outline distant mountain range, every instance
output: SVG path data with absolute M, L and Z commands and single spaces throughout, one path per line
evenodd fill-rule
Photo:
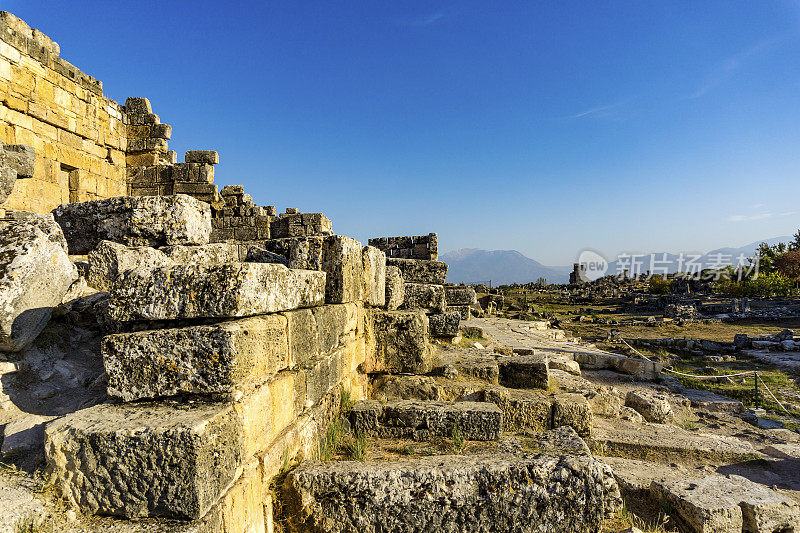
M 515 250 L 489 250 L 466 248 L 440 254 L 439 259 L 449 264 L 447 281 L 453 283 L 487 283 L 491 280 L 492 285 L 533 282 L 542 277 L 550 283 L 567 283 L 573 266 L 546 266 L 537 261 L 526 256 Z M 761 241 L 773 244 L 792 241 L 792 237 L 784 236 L 751 243 L 741 247 L 725 247 L 713 250 L 694 260 L 705 269 L 716 261 L 730 259 L 735 263 L 738 256 L 753 257 Z M 655 252 L 655 261 L 665 260 L 664 266 L 668 266 L 668 272 L 677 272 L 679 254 L 669 253 Z M 616 261 L 611 261 L 606 274 L 616 274 L 622 269 Z M 636 261 L 643 261 L 642 273 L 650 269 L 650 253 Z

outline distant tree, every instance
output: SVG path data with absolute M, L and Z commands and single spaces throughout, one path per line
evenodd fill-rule
M 674 281 L 666 279 L 660 275 L 655 275 L 650 278 L 649 283 L 649 289 L 650 293 L 655 294 L 670 294 L 673 282 Z
M 786 252 L 789 249 L 787 243 L 779 243 L 772 245 L 763 242 L 758 246 L 757 253 L 759 260 L 758 270 L 759 274 L 767 274 L 775 272 L 775 259 L 780 255 Z
M 787 278 L 795 282 L 800 281 L 800 249 L 794 249 L 777 256 L 774 260 L 774 264 L 775 270 Z M 798 232 L 798 236 L 800 236 L 800 232 Z
M 536 285 L 542 286 L 547 285 L 547 281 L 546 278 L 542 277 L 539 277 L 536 282 Z
M 788 245 L 788 249 L 791 251 L 795 251 L 800 250 L 800 230 L 798 230 L 795 234 L 793 240 Z

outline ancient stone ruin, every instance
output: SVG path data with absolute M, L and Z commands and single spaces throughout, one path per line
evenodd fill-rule
M 438 235 L 371 238 L 367 245 L 337 233 L 325 214 L 257 205 L 241 185 L 214 185 L 218 153 L 210 150 L 187 150 L 182 164 L 168 147 L 171 132 L 144 97 L 128 98 L 123 106 L 103 96 L 102 84 L 61 59 L 58 44 L 7 12 L 0 13 L 0 202 L 0 417 L 2 461 L 20 469 L 0 480 L 0 528 L 57 527 L 66 531 L 254 533 L 344 531 L 597 531 L 622 508 L 622 486 L 655 504 L 671 505 L 681 525 L 691 531 L 792 531 L 800 525 L 798 503 L 771 489 L 740 477 L 697 474 L 692 480 L 628 475 L 632 463 L 612 463 L 615 450 L 626 450 L 641 459 L 683 451 L 732 460 L 751 458 L 757 451 L 747 442 L 677 432 L 673 397 L 659 384 L 661 364 L 614 354 L 568 340 L 548 323 L 473 318 L 482 312 L 474 288 L 446 283 L 448 265 L 438 260 Z M 626 392 L 606 382 L 611 374 L 642 385 Z M 606 377 L 603 384 L 581 376 L 588 371 Z M 503 307 L 502 296 L 486 303 Z

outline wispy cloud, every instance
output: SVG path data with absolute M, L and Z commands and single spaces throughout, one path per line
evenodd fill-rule
M 724 220 L 727 222 L 746 222 L 774 218 L 790 216 L 796 214 L 793 212 L 783 212 L 778 214 L 768 213 L 762 213 L 751 215 L 731 215 Z
M 427 26 L 435 23 L 444 17 L 445 13 L 442 11 L 437 11 L 421 18 L 405 21 L 403 23 L 404 25 L 411 26 Z
M 736 73 L 764 54 L 772 49 L 785 40 L 785 36 L 780 36 L 767 39 L 761 41 L 720 62 L 712 68 L 696 91 L 687 97 L 690 99 L 695 99 L 703 96 L 733 78 Z
M 615 103 L 594 107 L 576 114 L 570 116 L 569 118 L 574 119 L 597 117 L 605 117 L 610 116 L 612 111 L 626 104 L 631 99 L 626 99 Z

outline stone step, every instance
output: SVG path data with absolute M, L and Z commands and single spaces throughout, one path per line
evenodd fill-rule
M 672 510 L 671 515 L 676 518 L 679 524 L 691 531 L 727 533 L 768 533 L 797 531 L 800 527 L 800 504 L 762 485 L 753 482 L 743 477 L 734 475 L 722 476 L 715 475 L 702 478 L 665 481 L 653 481 L 650 491 L 663 505 Z
M 494 384 L 499 384 L 499 367 L 496 356 L 492 354 L 488 354 L 481 350 L 476 350 L 449 352 L 440 349 L 436 363 L 430 373 L 452 378 L 458 377 L 482 380 Z
M 365 366 L 365 372 L 413 373 L 418 374 L 428 373 L 433 365 L 434 353 L 428 342 L 428 318 L 422 310 L 407 310 L 385 311 L 374 308 L 369 314 L 367 327 L 372 329 L 370 336 L 374 335 L 374 346 L 368 350 Z
M 625 457 L 646 460 L 653 460 L 663 462 L 685 462 L 689 460 L 703 460 L 707 459 L 723 461 L 751 460 L 760 457 L 755 448 L 749 443 L 733 437 L 718 435 L 708 435 L 690 432 L 672 425 L 648 423 L 641 424 L 620 419 L 610 419 L 596 418 L 589 444 L 593 452 L 600 455 Z
M 245 263 L 229 263 L 216 265 L 181 265 L 162 267 L 151 270 L 128 270 L 117 279 L 110 293 L 109 316 L 116 322 L 170 320 L 190 318 L 231 318 L 257 315 L 321 305 L 325 302 L 325 273 L 316 271 L 293 270 L 279 264 Z
M 520 355 L 516 356 L 509 356 L 499 357 L 497 361 L 499 366 L 499 381 L 501 385 L 513 388 L 534 388 L 547 389 L 549 386 L 549 378 L 548 357 L 537 355 Z
M 424 531 L 510 531 L 529 532 L 572 531 L 599 531 L 605 516 L 616 511 L 620 504 L 619 492 L 608 467 L 589 455 L 539 455 L 495 454 L 470 456 L 435 456 L 389 462 L 371 462 L 305 463 L 289 473 L 283 487 L 284 515 L 289 521 L 291 531 L 323 531 L 334 533 L 357 531 L 419 532 Z
M 495 404 L 482 402 L 461 402 L 451 403 L 434 401 L 404 400 L 382 404 L 374 399 L 356 403 L 351 413 L 351 423 L 355 432 L 387 438 L 411 438 L 415 440 L 426 440 L 451 437 L 456 428 L 464 440 L 497 440 L 503 428 L 503 419 L 502 412 Z

